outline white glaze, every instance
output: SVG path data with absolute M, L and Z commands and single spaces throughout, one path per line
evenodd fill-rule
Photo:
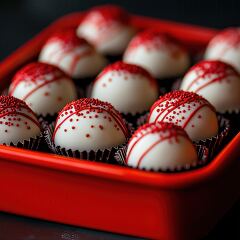
M 56 123 L 55 130 L 56 132 L 54 140 L 55 145 L 60 146 L 63 148 L 82 151 L 104 149 L 116 146 L 121 144 L 125 142 L 126 138 L 120 126 L 109 113 L 105 111 L 101 113 L 85 110 L 77 111 L 84 116 L 77 116 L 75 108 L 70 109 L 74 112 L 69 118 L 70 111 L 63 111 L 63 116 L 59 115 L 59 117 Z M 118 113 L 114 110 L 115 114 L 119 117 Z M 109 122 L 109 116 L 112 119 Z M 98 108 L 102 109 L 100 105 Z M 98 116 L 96 119 L 96 114 Z M 127 127 L 124 125 L 125 129 Z M 99 127 L 102 126 L 102 129 Z M 83 117 L 86 116 L 86 118 Z M 71 128 L 74 127 L 74 129 Z
M 214 37 L 209 43 L 206 50 L 204 58 L 207 59 L 216 60 L 220 60 L 230 64 L 233 66 L 240 72 L 240 28 L 233 28 L 231 29 L 227 29 L 222 32 L 221 32 Z M 228 36 L 224 37 L 223 38 L 222 34 L 227 31 L 230 31 Z M 232 45 L 232 41 L 236 41 L 236 44 Z
M 152 82 L 144 76 L 140 74 L 135 74 L 131 73 L 126 70 L 113 70 L 109 71 L 102 75 L 94 83 L 92 92 L 91 97 L 100 99 L 100 100 L 109 102 L 119 111 L 123 113 L 129 113 L 133 114 L 140 113 L 149 109 L 158 96 L 158 91 L 157 84 Z
M 152 42 L 143 43 L 133 48 L 131 46 L 131 41 L 129 46 L 125 52 L 123 60 L 128 63 L 136 64 L 143 67 L 151 73 L 155 77 L 160 79 L 179 76 L 185 72 L 190 64 L 190 60 L 188 54 L 184 51 L 177 45 L 163 43 L 159 43 L 160 47 L 155 48 L 148 45 L 154 44 L 154 42 L 159 40 L 154 39 Z M 172 55 L 172 51 L 177 51 L 180 53 L 174 57 Z
M 53 73 L 43 73 L 36 78 L 38 79 L 31 79 L 30 75 L 25 74 L 26 78 L 23 77 L 19 83 L 15 87 L 14 81 L 10 86 L 10 94 L 15 97 L 24 100 L 31 108 L 37 115 L 41 115 L 45 116 L 48 114 L 52 115 L 56 113 L 62 109 L 66 104 L 76 99 L 77 97 L 77 93 L 73 81 L 58 69 L 54 67 Z M 31 71 L 38 71 L 38 66 L 37 64 L 31 68 Z
M 131 139 L 128 146 L 127 155 L 127 163 L 128 165 L 136 168 L 137 167 L 141 169 L 143 168 L 147 170 L 156 170 L 154 171 L 171 169 L 172 170 L 183 167 L 187 165 L 194 165 L 197 161 L 197 154 L 195 148 L 189 139 L 181 135 L 177 135 L 177 142 L 175 137 L 168 138 L 169 134 L 169 130 L 159 131 L 160 132 L 150 133 L 150 125 L 148 128 L 139 132 L 135 137 Z M 148 148 L 150 150 L 147 152 Z
M 111 24 L 106 26 L 106 28 L 100 28 L 93 23 L 88 21 L 85 21 L 81 24 L 80 24 L 77 30 L 77 34 L 82 37 L 86 39 L 95 46 L 95 47 L 100 53 L 108 55 L 119 55 L 124 52 L 129 42 L 134 35 L 135 31 L 132 27 L 123 25 L 115 22 Z
M 107 63 L 107 60 L 101 55 L 94 50 L 93 47 L 86 43 L 79 46 L 72 46 L 68 51 L 64 51 L 65 45 L 60 41 L 50 41 L 49 43 L 47 42 L 43 47 L 40 53 L 39 60 L 41 62 L 49 63 L 59 67 L 73 78 L 84 78 L 96 76 L 102 69 Z M 74 58 L 78 59 L 74 67 L 72 69 L 72 65 L 74 64 Z

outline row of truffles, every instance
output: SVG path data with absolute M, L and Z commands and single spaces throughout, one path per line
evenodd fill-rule
M 52 136 L 52 140 L 57 147 L 63 148 L 68 151 L 85 151 L 110 149 L 126 143 L 130 136 L 129 129 L 118 111 L 109 103 L 94 99 L 84 98 L 70 103 L 60 112 L 56 122 L 54 131 Z M 132 167 L 149 170 L 173 170 L 178 168 L 182 168 L 186 166 L 194 166 L 198 163 L 198 158 L 195 146 L 190 138 L 184 128 L 172 123 L 163 119 L 155 122 L 148 123 L 136 130 L 136 131 L 128 142 L 126 159 L 125 161 L 127 165 Z M 189 133 L 198 133 L 198 138 L 205 138 L 216 134 L 216 132 L 209 133 L 207 129 L 201 128 L 206 125 L 209 116 L 203 116 L 197 123 L 191 111 L 191 115 L 185 114 L 187 122 L 201 125 L 200 128 L 205 131 L 205 136 L 198 131 L 185 128 Z M 193 102 L 198 103 L 199 99 L 195 99 L 195 94 L 189 98 L 185 92 L 178 91 L 178 94 L 183 95 L 185 99 L 184 104 L 181 100 L 181 106 L 186 105 L 193 105 Z M 210 113 L 206 111 L 200 111 L 196 113 L 198 119 L 199 114 L 206 115 Z M 212 109 L 209 103 L 206 107 Z M 177 115 L 178 113 L 171 115 Z
M 134 64 L 130 64 L 120 61 L 107 66 L 96 78 L 92 85 L 91 97 L 111 103 L 119 112 L 126 114 L 141 114 L 149 110 L 152 105 L 157 99 L 159 95 L 159 87 L 156 80 L 143 68 Z M 9 95 L 24 100 L 38 116 L 56 115 L 67 103 L 77 99 L 77 91 L 72 79 L 57 67 L 44 63 L 37 62 L 28 64 L 17 72 L 13 79 L 9 89 Z M 240 77 L 238 72 L 231 66 L 223 62 L 211 60 L 205 60 L 193 66 L 183 78 L 180 88 L 185 91 L 194 92 L 202 96 L 212 104 L 219 113 L 231 112 L 240 109 Z M 174 98 L 181 99 L 178 95 Z
M 82 81 L 86 78 L 93 78 L 107 65 L 108 61 L 106 56 L 119 56 L 123 55 L 123 61 L 127 63 L 135 64 L 145 68 L 154 77 L 161 80 L 162 79 L 182 76 L 190 64 L 190 58 L 188 53 L 180 43 L 172 37 L 158 31 L 149 29 L 139 32 L 131 25 L 131 20 L 128 13 L 121 8 L 111 5 L 97 7 L 89 10 L 81 22 L 77 29 L 67 29 L 53 34 L 46 42 L 42 48 L 38 61 L 55 65 L 67 73 L 69 76 L 78 81 Z
M 181 91 L 171 93 L 176 97 L 177 95 L 181 100 L 171 98 L 170 93 L 165 95 L 161 105 L 157 100 L 157 108 L 158 115 L 164 114 L 166 119 L 153 120 L 149 116 L 149 123 L 138 129 L 134 134 L 128 143 L 126 162 L 129 166 L 151 170 L 164 170 L 196 165 L 198 159 L 196 150 L 188 135 L 198 134 L 198 139 L 204 139 L 217 133 L 209 132 L 207 128 L 203 129 L 202 126 L 206 126 L 210 113 L 206 110 L 201 112 L 201 108 L 205 107 L 213 110 L 211 106 L 206 100 L 200 109 L 198 104 L 201 99 L 195 94 Z M 120 113 L 109 103 L 94 99 L 83 98 L 67 104 L 59 113 L 56 122 L 54 131 L 52 136 L 52 140 L 57 147 L 63 148 L 69 151 L 95 151 L 107 149 L 118 146 L 125 143 L 130 136 L 129 130 Z M 0 126 L 1 136 L 1 143 L 17 143 L 30 138 L 40 135 L 40 125 L 35 115 L 25 102 L 11 96 L 0 96 L 0 102 L 1 122 Z M 166 117 L 165 107 L 169 105 L 170 112 Z M 174 116 L 179 119 L 184 119 L 184 124 L 179 120 L 174 121 Z M 205 136 L 197 130 L 201 129 L 205 131 Z M 199 124 L 196 127 L 197 131 L 194 130 L 193 124 Z M 177 115 L 182 111 L 184 118 Z M 192 128 L 186 128 L 188 121 Z M 156 108 L 154 103 L 153 107 L 153 113 Z M 190 113 L 184 111 L 185 107 Z M 163 104 L 163 109 L 158 111 L 161 107 Z M 168 153 L 166 159 L 165 154 Z
M 67 104 L 58 115 L 52 139 L 56 146 L 73 151 L 87 151 L 111 148 L 122 144 L 126 142 L 130 135 L 129 130 L 120 114 L 111 104 L 94 99 L 89 99 L 85 98 Z M 173 169 L 196 164 L 198 159 L 195 147 L 185 131 L 181 128 L 171 123 L 160 122 L 147 124 L 137 130 L 129 141 L 128 146 L 126 161 L 129 166 L 136 167 L 141 169 L 162 170 Z M 24 101 L 10 96 L 0 96 L 0 110 L 1 116 L 0 128 L 1 134 L 0 143 L 5 144 L 16 143 L 36 137 L 40 135 L 40 125 L 36 116 Z M 166 154 L 161 153 L 168 153 L 166 159 Z
M 55 34 L 49 38 L 43 47 L 39 57 L 40 62 L 31 63 L 24 67 L 16 73 L 9 90 L 9 95 L 16 97 L 25 101 L 33 110 L 38 115 L 46 116 L 55 114 L 59 111 L 68 103 L 77 99 L 77 92 L 73 82 L 81 86 L 82 81 L 86 78 L 91 77 L 92 87 L 91 97 L 109 102 L 120 112 L 126 114 L 133 114 L 142 113 L 148 110 L 159 95 L 159 88 L 161 84 L 158 86 L 156 78 L 163 79 L 167 77 L 183 75 L 182 81 L 180 89 L 187 91 L 194 92 L 206 98 L 220 113 L 232 112 L 240 109 L 240 96 L 239 91 L 240 81 L 239 73 L 229 64 L 216 60 L 205 60 L 195 65 L 183 76 L 189 64 L 189 57 L 186 51 L 170 37 L 157 31 L 150 30 L 146 30 L 136 35 L 130 42 L 124 55 L 124 62 L 120 61 L 107 66 L 107 60 L 99 53 L 85 40 L 77 36 L 75 30 L 67 30 Z M 211 42 L 216 42 L 214 39 L 223 39 L 217 42 L 221 43 L 224 41 L 226 46 L 221 51 L 223 55 L 232 53 L 230 46 L 237 46 L 239 32 L 235 29 L 229 29 L 218 35 L 209 43 L 206 53 L 210 52 L 211 46 L 216 46 Z M 121 16 L 115 12 L 123 12 L 119 10 L 113 11 L 107 18 Z M 103 6 L 97 10 L 92 10 L 94 12 L 105 11 Z M 91 15 L 91 11 L 85 17 Z

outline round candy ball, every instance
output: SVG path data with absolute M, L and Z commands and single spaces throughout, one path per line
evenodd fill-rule
M 158 88 L 156 80 L 144 69 L 136 65 L 130 64 L 125 63 L 120 61 L 110 65 L 105 68 L 100 74 L 94 82 L 91 96 L 110 103 L 119 111 L 126 114 L 129 113 L 134 114 L 143 112 L 149 109 L 153 103 L 158 97 Z
M 85 39 L 79 38 L 73 30 L 69 30 L 67 31 L 63 31 L 55 34 L 49 38 L 42 48 L 41 53 L 40 51 L 39 61 L 52 64 L 58 67 L 64 71 L 73 78 L 78 79 L 92 77 L 97 75 L 107 63 L 106 59 L 98 53 L 95 50 Z
M 59 146 L 66 149 L 85 151 L 103 149 L 109 148 L 120 145 L 125 142 L 128 136 L 128 130 L 119 112 L 113 108 L 111 104 L 94 99 L 83 98 L 76 101 L 70 103 L 60 112 L 56 122 L 55 129 L 53 135 L 53 140 L 56 146 Z
M 155 77 L 159 79 L 169 78 L 178 76 L 184 73 L 187 69 L 190 63 L 189 55 L 181 45 L 169 36 L 160 32 L 151 30 L 145 30 L 134 37 L 129 44 L 124 54 L 124 61 L 130 63 L 138 65 L 143 67 L 147 70 Z
M 169 122 L 177 125 L 183 128 L 187 133 L 192 140 L 195 141 L 203 140 L 217 135 L 218 131 L 218 122 L 215 109 L 208 101 L 196 93 L 183 91 L 173 91 L 166 94 L 162 96 L 155 102 L 151 108 L 148 120 L 149 123 L 164 122 Z
M 10 86 L 9 95 L 16 97 L 25 101 L 31 108 L 36 114 L 44 116 L 48 115 L 53 115 L 57 113 L 68 103 L 76 99 L 77 95 L 76 89 L 73 82 L 71 78 L 55 66 L 44 63 L 35 62 L 27 65 L 17 72 L 14 77 Z
M 126 47 L 135 32 L 134 28 L 130 24 L 130 19 L 128 13 L 123 9 L 117 6 L 111 5 L 105 5 L 97 7 L 90 9 L 85 17 L 78 27 L 77 32 L 78 36 L 82 37 L 86 39 L 95 46 L 96 49 L 100 52 L 107 55 L 117 55 L 122 54 Z
M 186 133 L 182 128 L 170 123 L 158 122 L 160 123 L 150 123 L 144 125 L 137 130 L 129 141 L 128 146 L 126 160 L 127 165 L 135 168 L 158 171 L 159 170 L 173 170 L 196 164 L 198 159 L 197 155 L 196 150 L 190 139 Z
M 209 43 L 206 50 L 205 55 L 205 59 L 220 60 L 230 64 L 236 68 L 236 70 L 240 72 L 240 28 L 227 28 L 216 35 Z
M 240 76 L 238 72 L 230 65 L 220 61 L 216 60 L 205 60 L 193 66 L 184 77 L 180 87 L 182 90 L 189 91 L 197 93 L 202 96 L 206 99 L 215 107 L 217 111 L 221 113 L 230 112 L 240 109 Z
M 25 140 L 29 140 L 30 138 L 34 138 L 40 135 L 41 130 L 40 129 L 40 125 L 34 113 L 28 106 L 25 102 L 21 100 L 11 96 L 0 96 L 0 144 L 5 144 L 10 145 L 11 143 L 16 144 Z

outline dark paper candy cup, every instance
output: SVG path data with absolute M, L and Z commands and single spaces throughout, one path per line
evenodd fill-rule
M 227 137 L 229 133 L 230 129 L 230 121 L 222 116 L 220 115 L 218 115 L 219 130 L 217 135 L 213 137 L 195 142 L 195 144 L 203 145 L 209 149 L 209 155 L 211 159 L 221 148 L 222 146 L 222 144 Z
M 33 138 L 28 139 L 30 140 L 25 140 L 21 142 L 19 142 L 15 144 L 14 143 L 6 144 L 5 143 L 1 145 L 9 146 L 13 146 L 14 147 L 27 149 L 32 150 L 38 150 L 38 149 L 40 145 L 44 140 L 43 134 L 41 133 L 40 135 Z
M 230 121 L 231 129 L 231 133 L 233 136 L 237 134 L 240 130 L 240 109 L 234 109 L 236 110 L 228 111 L 224 113 L 218 114 L 222 116 Z

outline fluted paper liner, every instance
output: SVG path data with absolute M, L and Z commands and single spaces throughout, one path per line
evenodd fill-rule
M 193 143 L 205 146 L 209 149 L 209 156 L 212 158 L 216 152 L 217 154 L 218 150 L 220 150 L 222 144 L 224 140 L 228 136 L 230 129 L 230 121 L 222 116 L 218 114 L 217 119 L 218 117 L 219 130 L 217 135 L 210 138 L 209 138 L 195 142 Z
M 36 150 L 38 149 L 41 142 L 44 138 L 42 133 L 39 133 L 41 134 L 35 137 L 31 137 L 31 138 L 27 140 L 23 140 L 22 142 L 19 142 L 15 144 L 11 142 L 10 144 L 3 143 L 2 145 L 8 146 L 12 146 L 14 147 L 27 149 L 32 150 Z
M 239 126 L 240 120 L 240 109 L 235 109 L 230 111 L 231 110 L 224 112 L 226 113 L 220 113 L 219 115 L 223 116 L 223 117 L 228 119 L 230 121 L 231 129 L 231 135 L 232 137 L 236 135 L 240 130 L 240 124 Z

